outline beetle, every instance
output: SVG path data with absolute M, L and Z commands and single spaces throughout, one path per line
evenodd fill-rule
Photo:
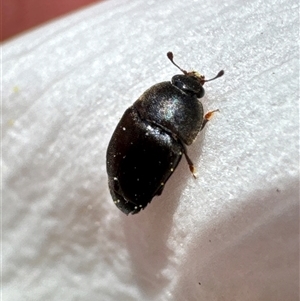
M 199 99 L 203 97 L 205 93 L 203 86 L 206 82 L 216 79 L 225 73 L 222 69 L 213 79 L 205 80 L 204 76 L 194 71 L 186 72 L 173 61 L 173 52 L 168 52 L 167 57 L 183 74 L 174 75 L 170 81 L 162 82 L 154 85 L 147 90 L 125 111 L 114 132 L 108 146 L 106 157 L 109 189 L 115 205 L 125 214 L 136 214 L 150 203 L 154 196 L 160 196 L 167 181 L 173 173 L 184 154 L 190 169 L 195 178 L 195 168 L 187 153 L 186 146 L 192 144 L 198 134 L 204 127 L 216 110 L 204 114 L 202 105 Z

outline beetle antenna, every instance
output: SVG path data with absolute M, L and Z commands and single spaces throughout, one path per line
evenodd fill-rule
M 204 80 L 204 82 L 206 82 L 214 80 L 224 75 L 224 70 L 221 70 L 215 77 L 207 80 Z
M 185 74 L 189 73 L 188 72 L 184 70 L 176 64 L 173 60 L 173 53 L 172 52 L 168 52 L 167 55 L 167 56 L 172 63 L 180 70 Z

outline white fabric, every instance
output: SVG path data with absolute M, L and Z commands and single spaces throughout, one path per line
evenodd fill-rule
M 2 80 L 3 214 L 2 292 L 4 301 L 31 300 L 241 300 L 296 301 L 299 296 L 299 102 L 298 0 L 246 1 L 125 1 L 117 0 L 100 3 L 25 34 L 2 45 Z M 206 110 L 220 109 L 188 151 L 197 168 L 199 178 L 193 179 L 184 158 L 160 197 L 155 198 L 145 210 L 134 216 L 126 216 L 115 207 L 108 191 L 105 158 L 107 145 L 114 129 L 125 109 L 153 84 L 171 79 L 174 74 L 181 73 L 167 59 L 166 52 L 172 50 L 175 61 L 183 68 L 197 70 L 208 78 L 215 76 L 219 70 L 225 69 L 225 76 L 205 85 L 206 94 L 202 101 Z

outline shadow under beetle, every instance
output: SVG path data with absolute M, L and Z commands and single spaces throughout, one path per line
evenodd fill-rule
M 197 135 L 203 128 L 215 111 L 211 111 L 204 115 L 202 103 L 197 98 L 202 98 L 205 92 L 203 87 L 204 83 L 220 77 L 225 73 L 222 69 L 213 79 L 205 80 L 204 76 L 194 71 L 188 72 L 179 67 L 173 60 L 173 53 L 168 51 L 167 55 L 170 60 L 183 74 L 173 76 L 171 82 L 163 82 L 156 84 L 144 92 L 132 106 L 127 109 L 117 126 L 110 141 L 107 151 L 107 168 L 109 188 L 114 202 L 119 209 L 126 214 L 136 214 L 150 203 L 153 197 L 161 194 L 167 181 L 176 168 L 183 154 L 186 159 L 190 169 L 195 178 L 194 165 L 188 156 L 186 146 L 192 144 Z

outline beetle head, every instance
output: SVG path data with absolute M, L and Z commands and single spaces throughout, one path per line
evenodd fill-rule
M 199 73 L 195 71 L 192 71 L 188 72 L 180 67 L 174 62 L 173 57 L 173 53 L 168 51 L 167 56 L 172 63 L 181 71 L 182 71 L 185 76 L 192 78 L 198 82 L 203 86 L 205 82 L 211 81 L 220 77 L 224 75 L 224 70 L 222 70 L 213 78 L 206 80 L 204 75 L 202 75 Z

